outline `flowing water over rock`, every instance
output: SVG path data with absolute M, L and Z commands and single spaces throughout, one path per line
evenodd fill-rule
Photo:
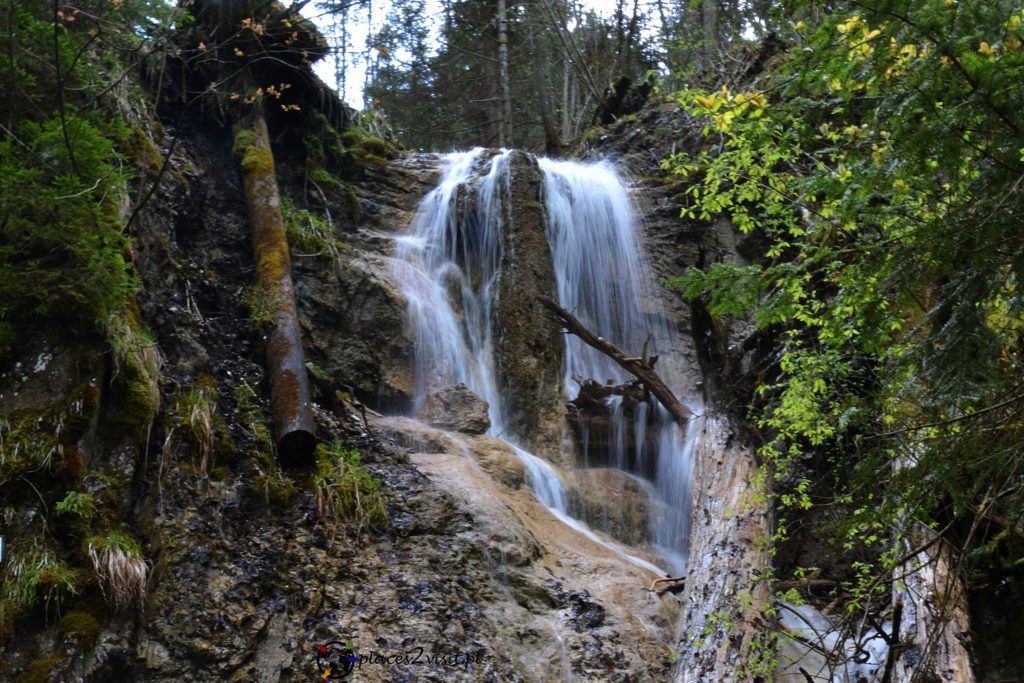
M 651 280 L 644 263 L 640 235 L 626 188 L 611 165 L 539 160 L 548 254 L 506 253 L 519 245 L 507 235 L 521 218 L 516 212 L 523 200 L 512 197 L 514 152 L 505 150 L 491 156 L 481 149 L 446 156 L 446 169 L 438 186 L 424 199 L 409 234 L 398 238 L 393 266 L 398 283 L 409 302 L 409 321 L 415 337 L 417 409 L 429 391 L 462 382 L 490 404 L 491 434 L 507 440 L 522 461 L 537 498 L 565 522 L 593 537 L 592 533 L 573 519 L 565 484 L 553 465 L 522 447 L 530 440 L 508 396 L 516 387 L 501 386 L 499 347 L 510 323 L 500 314 L 503 268 L 521 271 L 543 267 L 530 261 L 551 258 L 558 301 L 596 332 L 631 353 L 648 352 L 666 359 L 658 365 L 664 379 L 678 390 L 680 378 L 672 369 L 681 356 L 678 332 L 645 292 Z M 599 449 L 589 437 L 591 418 L 579 418 L 584 463 L 618 468 L 653 481 L 653 487 L 641 490 L 652 494 L 649 536 L 672 572 L 684 571 L 689 513 L 689 466 L 697 429 L 682 434 L 676 422 L 652 399 L 639 401 L 613 397 L 600 419 L 611 436 Z M 632 379 L 612 361 L 573 337 L 566 337 L 561 369 L 562 383 L 554 389 L 565 401 L 580 377 L 618 385 Z

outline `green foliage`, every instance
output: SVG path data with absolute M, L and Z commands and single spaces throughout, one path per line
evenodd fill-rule
M 199 457 L 199 471 L 206 473 L 214 445 L 217 404 L 219 393 L 215 379 L 209 376 L 201 376 L 196 382 L 177 391 L 168 409 L 167 420 L 169 427 L 164 444 L 164 457 L 168 458 L 174 444 L 181 440 L 189 444 Z
M 335 237 L 333 226 L 324 218 L 305 209 L 300 209 L 287 200 L 282 200 L 281 209 L 289 245 L 293 252 L 305 255 L 324 255 L 334 259 L 339 258 L 341 252 L 347 250 L 348 246 Z
M 80 519 L 86 521 L 92 518 L 96 511 L 96 505 L 94 497 L 90 494 L 73 491 L 69 491 L 65 497 L 55 505 L 55 513 L 59 516 L 66 516 Z
M 779 506 L 807 508 L 812 502 L 800 463 L 810 451 L 826 456 L 835 479 L 838 543 L 856 561 L 851 604 L 862 607 L 889 589 L 878 581 L 890 573 L 897 556 L 893 535 L 903 534 L 913 522 L 1017 520 L 1024 512 L 1024 424 L 1021 419 L 1024 249 L 1018 218 L 1024 208 L 1019 186 L 1024 173 L 1024 91 L 1014 85 L 1024 78 L 1024 17 L 1019 3 L 886 2 L 859 3 L 855 13 L 838 13 L 809 28 L 801 21 L 794 48 L 770 92 L 685 91 L 674 96 L 685 109 L 705 122 L 706 147 L 696 155 L 677 154 L 665 167 L 690 181 L 685 218 L 708 221 L 723 215 L 768 246 L 757 266 L 717 264 L 703 273 L 694 269 L 670 283 L 720 317 L 747 315 L 777 338 L 778 363 L 774 380 L 759 387 L 753 415 L 770 440 L 761 450 L 765 476 L 781 487 Z M 990 549 L 986 556 L 1013 565 L 1024 558 L 1003 532 L 973 538 Z
M 0 234 L 0 319 L 17 328 L 30 320 L 63 319 L 85 332 L 124 306 L 127 299 L 134 291 L 137 283 L 124 257 L 128 243 L 119 212 L 119 199 L 124 192 L 125 178 L 118 164 L 113 141 L 88 117 L 69 114 L 63 123 L 58 117 L 39 123 L 24 121 L 11 136 L 0 138 L 0 197 L 4 206 Z M 65 142 L 65 132 L 73 141 L 74 155 Z
M 379 483 L 370 475 L 361 462 L 358 452 L 353 449 L 343 447 L 340 442 L 335 441 L 328 445 L 318 445 L 316 451 L 316 471 L 313 477 L 313 485 L 318 511 L 321 517 L 345 523 L 357 522 L 361 525 L 365 522 L 377 527 L 386 526 L 388 518 L 384 500 Z
M 80 575 L 57 557 L 52 550 L 34 545 L 24 550 L 13 552 L 6 562 L 6 568 L 0 588 L 0 629 L 5 627 L 22 613 L 33 608 L 41 601 L 47 604 L 59 604 L 65 600 L 78 594 L 82 581 Z

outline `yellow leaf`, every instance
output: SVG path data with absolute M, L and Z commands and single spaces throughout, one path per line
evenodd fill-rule
M 857 27 L 860 23 L 860 16 L 852 16 L 848 21 L 838 25 L 837 29 L 839 33 L 845 33 Z
M 992 56 L 996 54 L 996 49 L 988 44 L 987 42 L 983 41 L 979 44 L 978 52 L 986 56 Z
M 879 29 L 875 29 L 868 32 L 865 32 L 864 37 L 864 42 L 872 40 L 876 37 L 882 33 Z
M 906 183 L 901 179 L 897 179 L 893 182 L 893 186 L 895 189 L 899 189 L 901 190 L 906 188 Z
M 1018 29 L 1021 25 L 1022 21 L 1020 15 L 1013 15 L 1007 24 L 1007 28 L 1012 31 Z
M 794 24 L 793 25 L 794 30 L 800 31 L 806 29 L 807 24 L 803 21 L 799 21 Z
M 1006 41 L 1006 47 L 1009 51 L 1013 53 L 1017 53 L 1021 49 L 1022 45 L 1021 41 L 1017 37 L 1012 37 Z
M 837 78 L 833 78 L 830 82 L 830 86 L 832 90 L 839 91 L 843 89 L 842 82 Z

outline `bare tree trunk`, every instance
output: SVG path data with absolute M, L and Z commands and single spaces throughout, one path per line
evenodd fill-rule
M 568 57 L 563 54 L 563 68 L 562 97 L 561 138 L 567 140 L 572 138 L 571 121 L 571 115 L 572 109 L 570 101 L 570 66 Z
M 920 525 L 908 538 L 908 547 L 925 548 L 896 570 L 893 594 L 895 602 L 903 601 L 903 613 L 899 634 L 899 646 L 894 656 L 892 683 L 917 683 L 921 681 L 952 683 L 971 683 L 975 680 L 968 653 L 969 621 L 966 590 L 956 568 L 952 548 L 944 540 L 936 538 L 933 530 Z
M 512 146 L 511 121 L 511 96 L 509 74 L 506 0 L 498 0 L 498 7 L 496 19 L 499 69 L 499 79 L 501 114 L 499 145 L 503 147 Z
M 718 40 L 718 9 L 717 0 L 703 0 L 701 17 L 702 27 L 701 70 L 708 71 L 711 67 L 717 54 Z
M 686 584 L 677 635 L 676 662 L 672 679 L 673 683 L 728 683 L 751 680 L 744 669 L 764 644 L 760 639 L 770 625 L 762 617 L 762 609 L 771 601 L 771 590 L 766 579 L 771 561 L 769 550 L 770 527 L 769 496 L 755 487 L 758 471 L 753 449 L 741 441 L 726 417 L 705 413 L 703 428 L 694 458 L 692 517 Z
M 544 76 L 543 62 L 535 36 L 534 18 L 527 16 L 528 43 L 531 54 L 533 75 L 538 97 L 538 105 L 545 136 L 545 151 L 550 154 L 556 153 L 560 149 L 561 145 L 553 111 L 547 82 Z
M 271 391 L 271 407 L 279 459 L 286 465 L 304 465 L 310 463 L 315 445 L 315 426 L 311 409 L 310 390 L 303 355 L 292 280 L 290 258 L 280 206 L 281 202 L 267 127 L 261 106 L 257 103 L 244 122 L 235 129 L 234 151 L 240 162 L 249 214 L 258 285 L 263 291 L 274 318 L 266 349 L 267 367 Z
M 624 75 L 632 77 L 638 75 L 632 73 L 633 65 L 633 55 L 639 22 L 639 0 L 634 0 L 631 17 L 625 34 L 622 38 L 622 42 L 618 50 L 618 56 L 617 75 Z

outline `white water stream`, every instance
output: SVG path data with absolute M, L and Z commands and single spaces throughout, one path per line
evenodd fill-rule
M 571 515 L 565 487 L 552 465 L 515 444 L 513 435 L 507 434 L 508 414 L 496 380 L 493 347 L 493 305 L 502 254 L 502 230 L 509 217 L 510 150 L 488 157 L 483 149 L 446 155 L 444 173 L 437 187 L 423 200 L 412 224 L 412 234 L 398 237 L 394 263 L 396 278 L 409 303 L 409 319 L 415 335 L 416 410 L 422 406 L 428 391 L 461 382 L 488 402 L 492 426 L 489 433 L 507 440 L 524 465 L 536 497 L 562 521 L 660 574 L 660 569 L 599 538 Z M 547 219 L 547 233 L 555 269 L 559 304 L 570 310 L 590 328 L 627 351 L 638 353 L 647 340 L 648 353 L 679 354 L 679 334 L 651 302 L 658 300 L 642 289 L 648 281 L 637 224 L 626 188 L 612 166 L 540 159 Z M 609 464 L 652 479 L 653 541 L 672 572 L 683 573 L 688 535 L 690 465 L 697 429 L 692 427 L 685 436 L 663 408 L 652 401 L 626 411 L 615 398 L 612 422 L 615 437 Z M 612 361 L 567 335 L 564 372 L 566 398 L 576 395 L 573 374 L 619 384 L 631 378 Z M 659 365 L 664 380 L 678 392 L 679 380 Z M 627 449 L 626 433 L 634 434 L 634 448 Z

